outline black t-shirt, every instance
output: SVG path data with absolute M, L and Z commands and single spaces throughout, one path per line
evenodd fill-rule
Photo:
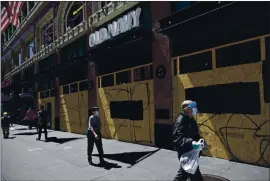
M 42 123 L 46 123 L 47 121 L 47 114 L 46 110 L 41 110 L 39 111 L 40 121 Z
M 2 117 L 1 120 L 1 127 L 9 127 L 9 117 Z

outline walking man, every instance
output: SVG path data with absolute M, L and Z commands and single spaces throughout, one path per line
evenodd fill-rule
M 89 118 L 89 125 L 87 133 L 88 143 L 88 150 L 87 148 L 88 160 L 89 164 L 93 165 L 92 159 L 92 155 L 94 144 L 95 143 L 97 149 L 99 154 L 100 164 L 101 165 L 105 163 L 103 156 L 103 150 L 101 132 L 101 126 L 99 114 L 99 108 L 97 107 L 92 107 L 91 110 L 92 114 Z
M 41 109 L 38 113 L 39 122 L 38 125 L 38 136 L 37 140 L 40 140 L 41 139 L 42 129 L 44 129 L 45 139 L 46 142 L 48 140 L 47 133 L 47 112 L 44 107 L 45 106 L 41 105 Z
M 190 100 L 186 100 L 182 103 L 181 107 L 182 111 L 176 119 L 173 129 L 173 135 L 172 133 L 174 146 L 178 154 L 178 159 L 180 160 L 182 154 L 183 154 L 193 149 L 199 149 L 200 145 L 200 144 L 196 142 L 199 141 L 200 137 L 199 132 L 197 125 L 197 124 L 194 118 L 196 117 L 198 111 L 196 102 L 194 102 Z M 187 173 L 180 165 L 180 167 L 176 176 L 173 181 L 186 181 L 189 177 L 191 181 L 203 181 L 203 178 L 199 169 L 199 166 L 198 168 L 194 175 Z

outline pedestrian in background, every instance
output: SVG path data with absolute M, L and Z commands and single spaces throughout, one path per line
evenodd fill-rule
M 91 110 L 92 115 L 90 116 L 89 117 L 88 129 L 87 133 L 88 147 L 87 149 L 88 159 L 89 164 L 93 165 L 92 159 L 92 155 L 94 144 L 95 144 L 99 154 L 100 164 L 104 164 L 105 163 L 103 155 L 104 154 L 103 150 L 101 132 L 101 125 L 99 113 L 99 108 L 95 106 L 96 107 L 92 107 Z
M 191 150 L 194 149 L 198 149 L 200 148 L 200 144 L 198 142 L 200 138 L 199 131 L 197 124 L 194 118 L 196 117 L 198 111 L 196 102 L 194 102 L 190 100 L 187 100 L 182 103 L 181 107 L 182 111 L 176 119 L 173 129 L 173 135 L 172 133 L 174 146 L 178 154 L 179 161 L 182 155 L 182 154 L 186 153 Z M 199 169 L 199 166 L 198 168 L 194 175 L 187 173 L 180 165 L 180 167 L 176 176 L 173 181 L 186 181 L 189 177 L 191 181 L 203 181 L 203 178 Z
M 26 113 L 26 115 L 24 119 L 27 120 L 27 121 L 29 125 L 29 129 L 32 129 L 33 123 L 35 126 L 34 122 L 35 124 L 35 119 L 37 116 L 35 112 L 33 111 L 31 107 L 30 106 Z
M 42 129 L 44 129 L 45 139 L 46 142 L 48 140 L 47 133 L 47 112 L 42 104 L 41 107 L 40 111 L 38 111 L 38 117 L 39 121 L 38 126 L 38 136 L 37 140 L 40 140 L 41 139 Z

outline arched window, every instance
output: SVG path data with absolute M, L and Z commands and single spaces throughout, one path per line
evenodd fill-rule
M 83 22 L 84 18 L 84 7 L 85 9 L 84 2 L 82 1 L 75 2 L 71 3 L 69 8 L 68 9 L 66 16 L 66 32 L 67 30 L 67 29 L 71 29 L 73 28 L 82 22 Z

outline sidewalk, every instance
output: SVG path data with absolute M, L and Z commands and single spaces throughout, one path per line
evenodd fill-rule
M 114 140 L 109 140 L 103 139 L 103 143 L 106 161 L 112 164 L 106 168 L 102 168 L 88 165 L 86 155 L 86 136 L 77 134 L 55 131 L 48 132 L 51 141 L 47 143 L 35 140 L 36 137 L 35 130 L 27 130 L 25 126 L 16 125 L 10 136 L 16 138 L 2 141 L 2 179 L 7 180 L 161 180 L 172 180 L 174 177 L 179 167 L 179 163 L 176 152 L 168 150 L 152 147 L 122 142 Z M 234 181 L 239 180 L 250 180 L 265 181 L 269 180 L 269 169 L 261 167 L 242 164 L 221 159 L 206 157 L 201 157 L 200 162 L 201 173 L 218 176 Z M 94 163 L 98 162 L 97 151 L 95 147 L 93 161 Z

